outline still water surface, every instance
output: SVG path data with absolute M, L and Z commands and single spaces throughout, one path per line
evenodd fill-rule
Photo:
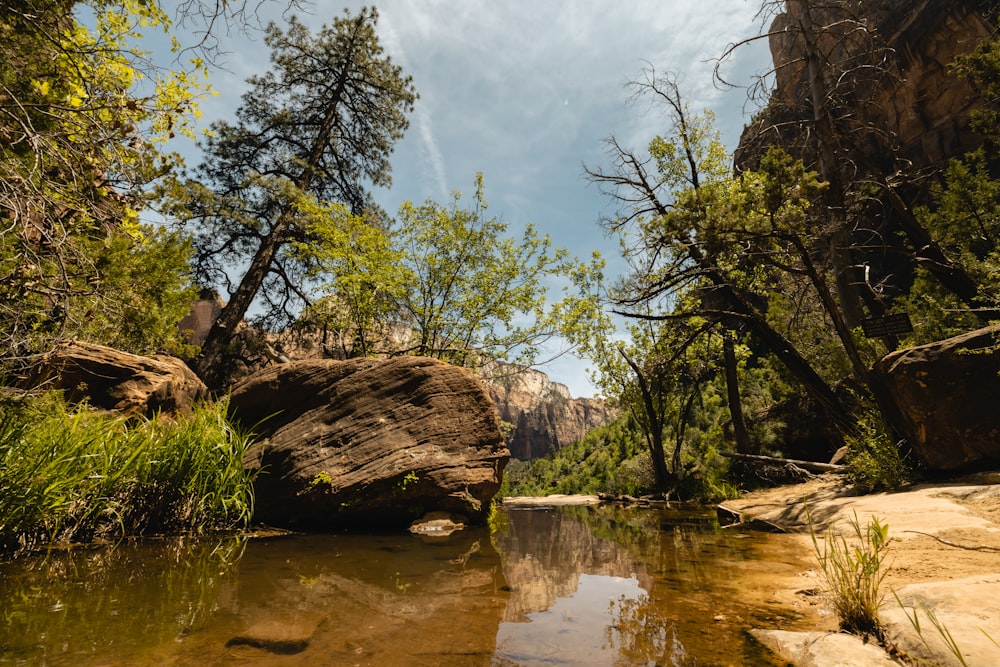
M 147 540 L 108 548 L 80 549 L 0 566 L 0 665 L 168 666 L 251 665 L 496 666 L 773 665 L 746 633 L 749 627 L 803 629 L 827 624 L 810 606 L 793 613 L 772 602 L 774 578 L 810 569 L 809 557 L 787 536 L 736 533 L 719 529 L 713 515 L 704 511 L 636 509 L 606 506 L 504 510 L 497 531 L 468 530 L 439 541 L 409 536 L 312 535 L 262 539 Z

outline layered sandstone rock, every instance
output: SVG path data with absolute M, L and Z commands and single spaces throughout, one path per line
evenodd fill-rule
M 68 341 L 59 344 L 50 352 L 35 359 L 28 377 L 23 384 L 27 386 L 63 390 L 68 400 L 75 402 L 86 400 L 90 405 L 101 409 L 139 413 L 149 416 L 159 412 L 189 412 L 195 402 L 205 399 L 208 394 L 205 385 L 182 360 L 166 355 L 140 356 L 99 345 L 77 341 Z
M 853 109 L 838 112 L 855 114 L 855 126 L 868 125 L 886 146 L 868 146 L 884 153 L 887 149 L 918 167 L 937 165 L 977 147 L 982 140 L 969 129 L 969 113 L 982 99 L 972 83 L 957 77 L 951 68 L 957 56 L 971 51 L 979 41 L 992 35 L 993 27 L 981 0 L 934 1 L 881 0 L 864 3 L 839 3 L 814 7 L 811 16 L 803 22 L 802 2 L 788 3 L 771 25 L 769 43 L 775 70 L 774 89 L 765 114 L 746 131 L 735 159 L 738 165 L 751 166 L 763 151 L 754 141 L 764 128 L 770 129 L 755 140 L 765 145 L 791 142 L 790 128 L 812 117 L 804 60 L 803 26 L 849 26 L 841 34 L 825 35 L 817 29 L 817 38 L 826 66 L 832 69 L 825 74 L 828 90 L 842 83 L 848 87 L 841 94 L 858 98 Z M 884 73 L 872 89 L 863 90 L 871 64 Z M 839 78 L 845 68 L 853 72 L 845 79 Z M 868 157 L 878 160 L 879 152 Z
M 578 442 L 591 430 L 609 423 L 617 414 L 605 401 L 594 399 L 574 399 L 565 385 L 553 382 L 542 372 L 526 370 L 502 379 L 487 382 L 488 391 L 500 414 L 502 420 L 512 425 L 513 429 L 507 438 L 512 458 L 526 460 L 541 457 L 564 446 Z
M 578 442 L 588 432 L 611 421 L 616 414 L 605 401 L 594 399 L 574 399 L 565 385 L 553 382 L 542 372 L 526 369 L 518 369 L 495 362 L 489 362 L 483 373 L 493 378 L 484 381 L 503 421 L 513 427 L 507 439 L 512 457 L 523 460 L 540 457 L 564 446 Z M 272 363 L 324 358 L 345 359 L 351 353 L 351 341 L 330 331 L 301 327 L 270 334 L 244 329 L 242 360 L 250 362 L 241 366 L 231 379 L 235 382 Z M 181 325 L 181 330 L 189 333 L 189 342 L 199 344 L 199 332 L 206 334 L 222 306 L 215 295 L 205 294 L 202 299 L 192 304 L 191 312 Z M 413 329 L 398 323 L 385 326 L 373 337 L 380 341 L 378 348 L 386 350 L 404 350 L 412 346 Z
M 345 525 L 404 526 L 428 511 L 452 512 L 481 520 L 498 488 L 509 453 L 503 441 L 497 412 L 477 379 L 469 371 L 424 357 L 398 357 L 390 359 L 307 360 L 269 366 L 233 387 L 229 407 L 234 419 L 251 428 L 264 444 L 248 453 L 246 465 L 259 472 L 255 484 L 256 520 L 283 527 L 327 528 Z
M 879 361 L 873 368 L 875 380 L 885 388 L 900 412 L 907 442 L 916 456 L 933 472 L 994 466 L 1000 462 L 1000 412 L 997 408 L 997 398 L 1000 394 L 1000 327 L 989 327 L 945 340 L 891 353 Z

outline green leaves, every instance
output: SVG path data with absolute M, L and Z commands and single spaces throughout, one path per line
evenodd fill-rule
M 459 192 L 447 208 L 429 200 L 419 207 L 407 201 L 401 206 L 391 235 L 400 255 L 401 292 L 399 306 L 407 322 L 415 328 L 418 336 L 413 352 L 464 364 L 482 361 L 481 355 L 525 366 L 533 364 L 541 344 L 556 333 L 555 313 L 563 314 L 573 299 L 552 304 L 549 292 L 556 281 L 588 281 L 604 266 L 596 256 L 590 265 L 571 258 L 565 250 L 553 248 L 548 236 L 539 235 L 532 224 L 526 225 L 520 237 L 508 236 L 508 223 L 487 216 L 483 177 L 479 173 L 472 205 L 463 209 Z
M 394 263 L 385 240 L 381 215 L 370 201 L 369 187 L 390 184 L 388 159 L 394 144 L 405 132 L 416 95 L 409 77 L 384 54 L 376 33 L 377 13 L 374 8 L 363 8 L 355 16 L 347 13 L 313 32 L 293 16 L 285 29 L 271 23 L 264 38 L 271 51 L 272 67 L 264 74 L 251 77 L 234 122 L 215 122 L 202 146 L 206 157 L 191 179 L 174 181 L 160 191 L 163 207 L 193 233 L 195 278 L 203 285 L 226 285 L 231 297 L 205 342 L 198 371 L 210 385 L 218 386 L 228 340 L 253 304 L 256 308 L 255 324 L 276 330 L 295 321 L 304 307 L 312 306 L 323 289 L 333 288 L 344 303 L 311 309 L 309 315 L 344 327 L 348 322 L 359 331 L 386 313 L 387 299 L 397 291 L 386 268 Z M 369 353 L 363 340 L 359 352 Z
M 175 133 L 185 132 L 201 93 L 202 65 L 170 70 L 156 68 L 141 45 L 140 24 L 167 32 L 171 25 L 157 3 L 115 2 L 30 1 L 5 4 L 0 23 L 4 52 L 0 69 L 0 112 L 0 225 L 6 230 L 0 239 L 0 347 L 8 358 L 43 349 L 54 336 L 92 336 L 108 324 L 105 312 L 121 310 L 125 302 L 136 309 L 157 308 L 157 297 L 133 281 L 146 269 L 136 264 L 150 258 L 151 245 L 137 217 L 145 202 L 145 189 L 177 158 L 163 151 L 163 142 Z M 154 289 L 184 282 L 184 258 L 157 265 L 165 273 Z M 155 345 L 151 330 L 137 346 Z M 160 239 L 163 248 L 177 240 Z M 153 326 L 162 335 L 162 321 Z
M 20 406 L 7 401 L 0 405 L 0 555 L 17 554 L 54 541 L 78 541 L 100 536 L 112 537 L 167 531 L 198 531 L 248 525 L 252 514 L 253 498 L 250 475 L 243 469 L 243 456 L 251 438 L 233 428 L 226 419 L 226 403 L 196 406 L 194 412 L 175 421 L 99 414 L 84 406 L 68 407 L 58 394 L 48 394 Z

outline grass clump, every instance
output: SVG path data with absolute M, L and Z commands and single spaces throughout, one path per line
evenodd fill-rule
M 886 557 L 890 544 L 887 525 L 883 524 L 875 517 L 871 517 L 867 525 L 862 527 L 856 513 L 850 523 L 853 534 L 851 542 L 843 535 L 829 531 L 821 547 L 810 518 L 810 532 L 816 553 L 829 588 L 829 594 L 842 630 L 863 636 L 874 636 L 881 642 L 885 638 L 879 618 L 879 609 L 884 598 L 882 583 L 888 572 Z
M 47 544 L 76 542 L 164 532 L 197 532 L 248 525 L 253 509 L 252 475 L 243 469 L 243 456 L 251 437 L 233 427 L 227 419 L 225 402 L 197 406 L 191 414 L 174 420 L 142 418 L 98 413 L 84 406 L 69 406 L 57 392 L 34 398 L 0 404 L 0 556 L 15 556 Z

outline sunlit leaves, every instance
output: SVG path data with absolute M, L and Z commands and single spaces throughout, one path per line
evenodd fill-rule
M 163 152 L 161 142 L 184 127 L 201 91 L 182 68 L 174 71 L 156 69 L 140 44 L 139 22 L 166 32 L 171 25 L 157 3 L 60 1 L 3 3 L 0 33 L 5 48 L 0 63 L 0 217 L 4 231 L 0 246 L 0 335 L 6 354 L 29 352 L 54 336 L 82 334 L 103 297 L 115 293 L 104 261 L 112 253 L 117 263 L 135 261 L 145 251 L 137 213 L 143 206 L 144 190 L 175 158 Z M 178 281 L 180 265 L 169 267 Z
M 539 235 L 533 226 L 527 224 L 519 237 L 508 235 L 508 223 L 494 217 L 488 217 L 482 175 L 478 175 L 472 205 L 463 208 L 459 192 L 448 207 L 430 201 L 418 206 L 406 201 L 400 208 L 392 236 L 402 256 L 404 290 L 400 308 L 419 336 L 416 352 L 464 363 L 475 359 L 474 349 L 493 358 L 523 365 L 532 365 L 541 344 L 557 333 L 553 313 L 570 309 L 570 301 L 550 305 L 550 290 L 556 281 L 574 277 L 580 282 L 592 281 L 604 265 L 597 256 L 589 264 L 572 259 L 565 250 L 553 248 L 548 235 Z

